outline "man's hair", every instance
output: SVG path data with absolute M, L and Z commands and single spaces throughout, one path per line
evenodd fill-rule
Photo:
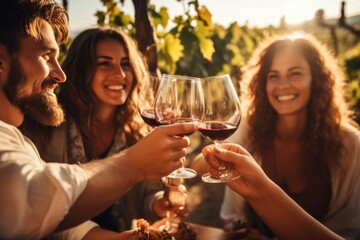
M 64 8 L 53 0 L 1 0 L 0 5 L 0 43 L 5 45 L 10 54 L 17 51 L 19 49 L 20 39 L 31 36 L 37 39 L 40 38 L 41 20 L 48 22 L 51 26 L 54 32 L 57 43 L 59 44 L 67 40 L 69 32 L 68 31 L 68 16 Z

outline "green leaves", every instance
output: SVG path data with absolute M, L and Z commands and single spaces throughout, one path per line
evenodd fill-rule
M 200 48 L 200 50 L 204 58 L 208 60 L 211 60 L 212 55 L 214 52 L 215 51 L 213 42 L 210 38 L 212 34 L 210 27 L 206 26 L 205 25 L 203 21 L 198 20 L 197 23 L 197 28 L 196 35 L 198 39 Z
M 153 18 L 153 23 L 155 28 L 157 29 L 159 25 L 161 26 L 165 29 L 167 26 L 169 19 L 169 15 L 166 7 L 161 7 L 159 11 L 157 12 L 154 5 L 150 5 L 149 10 Z
M 157 41 L 158 65 L 162 72 L 197 76 L 199 77 L 224 73 L 230 73 L 237 82 L 242 74 L 241 68 L 249 58 L 260 41 L 269 36 L 276 34 L 283 33 L 284 30 L 273 26 L 269 26 L 264 28 L 251 28 L 245 25 L 240 27 L 235 21 L 228 27 L 213 24 L 211 12 L 203 5 L 199 5 L 198 0 L 188 1 L 186 6 L 182 0 L 177 0 L 178 5 L 180 9 L 185 9 L 183 13 L 177 16 L 170 16 L 166 7 L 161 7 L 157 10 L 154 5 L 149 5 L 148 10 L 152 17 L 153 23 L 157 37 Z M 339 49 L 339 59 L 345 62 L 347 76 L 349 80 L 347 87 L 349 103 L 353 106 L 360 103 L 360 50 L 360 42 L 342 31 L 338 31 Z M 130 16 L 121 11 L 117 5 L 129 0 L 100 0 L 103 4 L 106 10 L 102 11 L 96 11 L 95 15 L 99 25 L 107 24 L 121 26 L 134 35 L 135 30 L 134 25 L 134 19 Z M 319 28 L 308 23 L 302 26 L 302 30 L 315 33 L 318 38 L 331 46 L 331 38 L 327 31 Z
M 100 26 L 106 24 L 116 26 L 120 26 L 131 29 L 134 26 L 133 21 L 131 17 L 120 10 L 117 4 L 114 0 L 101 0 L 101 1 L 106 8 L 106 11 L 98 11 L 94 14 L 98 18 L 97 22 Z
M 179 39 L 180 38 L 176 38 L 173 34 L 167 34 L 161 41 L 160 39 L 160 44 L 158 44 L 158 49 L 160 49 L 159 62 L 159 67 L 169 73 L 175 73 L 176 68 L 176 64 L 178 61 L 183 55 L 183 50 L 184 48 Z

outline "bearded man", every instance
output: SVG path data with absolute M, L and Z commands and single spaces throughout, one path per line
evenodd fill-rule
M 196 131 L 196 124 L 182 124 L 160 127 L 132 147 L 101 161 L 94 161 L 80 166 L 57 163 L 45 163 L 40 157 L 34 145 L 16 128 L 22 123 L 25 114 L 42 124 L 55 127 L 64 121 L 64 114 L 57 101 L 54 91 L 57 86 L 66 80 L 64 73 L 58 64 L 59 44 L 68 38 L 68 19 L 64 8 L 53 0 L 1 0 L 0 5 L 0 217 L 0 239 L 40 239 L 58 230 L 66 229 L 80 224 L 103 211 L 114 202 L 133 185 L 142 180 L 160 178 L 181 166 L 181 158 L 185 156 L 189 140 L 186 136 L 181 138 L 174 136 Z M 65 233 L 59 234 L 68 239 L 101 239 L 119 236 L 108 233 L 104 233 L 93 224 L 87 222 L 68 231 L 77 233 L 71 237 Z M 153 142 L 160 143 L 152 146 Z

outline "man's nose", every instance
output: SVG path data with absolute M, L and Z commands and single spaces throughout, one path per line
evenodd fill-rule
M 65 82 L 66 80 L 66 76 L 64 72 L 57 61 L 56 60 L 56 64 L 55 62 L 50 70 L 50 77 L 56 81 L 56 82 L 61 83 Z

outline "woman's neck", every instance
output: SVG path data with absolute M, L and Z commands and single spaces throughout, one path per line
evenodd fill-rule
M 103 155 L 106 155 L 113 142 L 115 134 L 116 128 L 116 108 L 104 108 L 106 107 L 98 108 L 98 107 L 94 109 L 92 117 L 92 127 L 93 131 L 90 132 L 89 142 L 86 145 L 84 142 L 84 146 L 86 155 L 89 159 L 98 158 Z
M 108 132 L 109 130 L 113 131 L 115 130 L 116 108 L 112 107 L 96 107 L 93 112 L 92 118 L 93 126 L 93 127 L 96 132 L 97 133 L 101 133 Z
M 288 115 L 278 115 L 278 118 L 276 128 L 276 138 L 283 141 L 291 142 L 295 141 L 299 141 L 303 138 L 305 128 L 307 115 L 305 111 L 304 112 L 296 114 Z

